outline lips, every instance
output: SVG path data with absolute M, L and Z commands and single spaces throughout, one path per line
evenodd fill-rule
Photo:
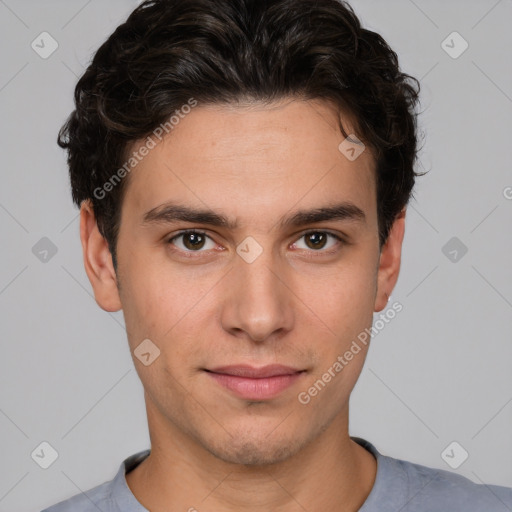
M 281 375 L 292 375 L 301 371 L 300 369 L 282 365 L 273 364 L 257 368 L 247 365 L 234 365 L 219 367 L 207 370 L 214 373 L 236 376 L 250 378 L 262 378 L 273 377 Z
M 297 381 L 306 371 L 291 367 L 275 364 L 257 368 L 247 365 L 236 365 L 219 367 L 206 370 L 207 374 L 220 385 L 227 389 L 240 398 L 247 400 L 260 401 L 274 398 Z

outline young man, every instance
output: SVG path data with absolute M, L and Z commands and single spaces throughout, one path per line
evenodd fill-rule
M 100 48 L 75 90 L 76 109 L 60 133 L 59 144 L 68 150 L 73 199 L 81 208 L 81 236 L 85 267 L 99 305 L 106 311 L 123 310 L 132 357 L 144 388 L 151 448 L 125 459 L 113 480 L 52 507 L 46 512 L 295 511 L 363 512 L 432 511 L 512 511 L 512 488 L 475 484 L 462 476 L 383 456 L 369 441 L 348 435 L 349 399 L 367 356 L 373 313 L 401 306 L 387 303 L 399 274 L 406 207 L 415 182 L 417 81 L 399 70 L 396 55 L 379 35 L 362 28 L 349 6 L 334 0 L 156 0 L 142 3 Z

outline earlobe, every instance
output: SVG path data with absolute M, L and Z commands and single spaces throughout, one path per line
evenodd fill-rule
M 405 223 L 406 209 L 404 208 L 396 217 L 394 222 L 390 230 L 388 238 L 381 251 L 378 271 L 377 286 L 374 309 L 375 312 L 382 311 L 386 306 L 393 289 L 397 281 L 400 269 L 402 244 L 405 230 Z
M 100 232 L 98 228 L 92 205 L 89 199 L 82 202 L 80 210 L 80 236 L 82 245 L 85 270 L 93 288 L 96 301 L 100 307 L 106 311 L 110 312 L 119 311 L 122 307 L 118 290 L 116 273 L 114 269 L 111 255 L 107 242 Z

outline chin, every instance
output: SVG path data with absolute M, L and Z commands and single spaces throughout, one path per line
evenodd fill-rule
M 278 463 L 286 460 L 297 453 L 305 443 L 301 443 L 296 439 L 271 439 L 269 435 L 253 437 L 238 434 L 223 440 L 224 443 L 206 447 L 211 454 L 220 459 L 228 463 L 251 466 L 269 465 Z

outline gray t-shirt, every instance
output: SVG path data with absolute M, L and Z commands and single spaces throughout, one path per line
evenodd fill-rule
M 512 512 L 512 488 L 474 483 L 470 480 L 450 471 L 435 469 L 380 454 L 372 444 L 362 438 L 350 437 L 373 454 L 377 461 L 377 471 L 374 486 L 359 512 Z M 104 483 L 84 493 L 79 494 L 46 509 L 41 512 L 149 512 L 137 500 L 126 483 L 125 474 L 133 469 L 149 455 L 150 449 L 137 453 L 124 460 L 113 480 Z

